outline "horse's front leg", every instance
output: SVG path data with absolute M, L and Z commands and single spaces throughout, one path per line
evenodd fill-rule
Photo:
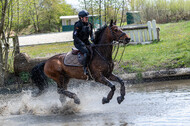
M 111 74 L 111 77 L 110 75 L 108 79 L 112 80 L 110 81 L 115 81 L 120 83 L 121 85 L 120 92 L 121 96 L 117 97 L 117 100 L 119 104 L 124 100 L 125 92 L 125 88 L 124 81 L 120 78 L 113 74 Z
M 102 75 L 102 76 L 96 79 L 96 81 L 106 85 L 107 87 L 108 85 L 111 89 L 112 90 L 108 93 L 107 98 L 105 97 L 103 97 L 102 102 L 102 104 L 109 103 L 112 98 L 114 94 L 115 89 L 115 85 L 112 84 L 107 78 Z

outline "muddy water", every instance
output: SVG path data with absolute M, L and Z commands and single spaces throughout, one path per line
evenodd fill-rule
M 112 100 L 109 104 L 103 105 L 101 103 L 102 96 L 106 96 L 110 89 L 104 86 L 100 86 L 98 83 L 94 88 L 94 85 L 88 83 L 78 86 L 70 87 L 69 89 L 78 94 L 81 101 L 81 105 L 75 105 L 72 100 L 69 99 L 62 105 L 59 100 L 59 96 L 56 92 L 56 88 L 51 88 L 45 93 L 39 97 L 35 98 L 31 96 L 31 91 L 24 91 L 20 94 L 6 95 L 0 95 L 0 125 L 3 126 L 71 126 L 90 126 L 94 125 L 101 126 L 108 125 L 106 126 L 115 125 L 123 126 L 150 125 L 156 125 L 160 126 L 166 125 L 170 126 L 185 125 L 190 126 L 190 80 L 182 80 L 178 81 L 171 81 L 151 83 L 143 84 L 131 85 L 127 85 L 125 101 L 119 105 L 116 100 L 116 98 L 119 94 L 119 90 L 117 90 Z

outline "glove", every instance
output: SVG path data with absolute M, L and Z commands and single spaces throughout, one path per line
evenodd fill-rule
M 91 42 L 94 43 L 94 36 L 92 34 L 91 38 Z
M 92 47 L 95 47 L 95 44 L 94 43 L 90 43 L 91 48 Z

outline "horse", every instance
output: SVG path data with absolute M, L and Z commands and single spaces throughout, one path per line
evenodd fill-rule
M 103 97 L 102 102 L 102 104 L 109 103 L 113 96 L 116 89 L 115 85 L 110 81 L 115 81 L 120 83 L 121 87 L 120 88 L 120 96 L 117 97 L 117 101 L 119 104 L 124 100 L 125 92 L 125 88 L 124 81 L 120 78 L 112 73 L 112 72 L 114 68 L 114 63 L 112 57 L 113 45 L 115 41 L 125 44 L 129 43 L 130 39 L 130 37 L 119 28 L 113 20 L 112 19 L 109 25 L 105 25 L 97 30 L 95 33 L 95 37 L 94 44 L 92 48 L 93 52 L 92 57 L 88 66 L 89 72 L 90 70 L 91 75 L 95 81 L 105 85 L 111 88 L 111 90 L 108 94 L 107 97 Z M 86 80 L 89 77 L 83 73 L 83 66 L 68 66 L 63 63 L 63 61 L 66 55 L 66 53 L 61 53 L 63 54 L 58 54 L 54 56 L 53 56 L 46 61 L 37 65 L 32 69 L 31 76 L 32 82 L 36 84 L 40 91 L 43 91 L 47 85 L 47 79 L 50 78 L 54 80 L 57 84 L 57 91 L 59 95 L 60 93 L 60 101 L 63 102 L 63 97 L 67 96 L 68 97 L 72 99 L 74 99 L 74 103 L 79 104 L 80 104 L 80 100 L 76 94 L 67 90 L 68 83 L 71 78 Z

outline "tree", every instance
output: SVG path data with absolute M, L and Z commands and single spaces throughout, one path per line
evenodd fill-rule
M 125 2 L 127 1 L 123 0 L 122 3 L 122 16 L 121 17 L 120 28 L 124 20 L 124 18 L 123 20 L 124 16 L 125 12 L 124 14 L 125 8 Z
M 87 10 L 87 7 L 86 0 L 84 0 L 85 10 Z
M 99 12 L 99 23 L 101 28 L 101 22 L 102 24 L 101 19 L 102 13 L 101 15 L 102 7 L 101 3 L 102 5 L 102 0 L 99 0 L 99 10 L 98 8 Z
M 3 54 L 3 45 L 6 45 L 7 44 L 6 41 L 4 29 L 5 25 L 6 13 L 7 13 L 8 5 L 10 1 L 8 0 L 3 0 L 3 1 L 1 0 L 0 3 L 0 5 L 2 9 L 0 11 L 0 19 L 1 17 L 0 24 L 0 86 L 3 86 L 4 82 L 4 69 Z

